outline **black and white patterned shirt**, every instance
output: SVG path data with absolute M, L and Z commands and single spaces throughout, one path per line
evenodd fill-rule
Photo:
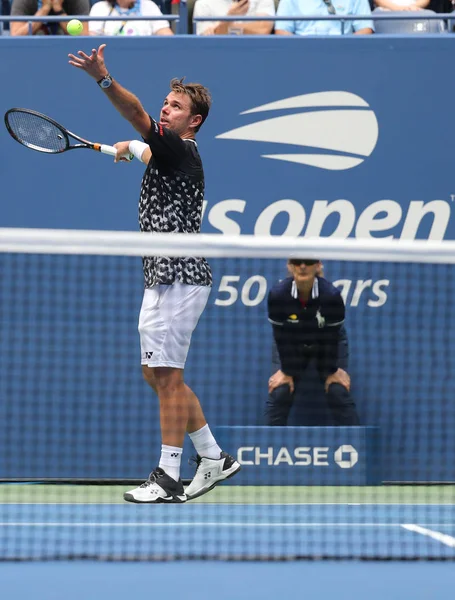
M 151 119 L 152 127 L 147 141 L 153 154 L 142 179 L 139 207 L 139 219 L 141 231 L 166 233 L 170 232 L 189 233 L 200 233 L 204 192 L 204 176 L 201 158 L 194 140 L 183 140 L 175 133 Z M 146 288 L 159 284 L 171 285 L 176 282 L 192 285 L 208 286 L 212 284 L 211 268 L 203 257 L 143 257 L 143 266 Z

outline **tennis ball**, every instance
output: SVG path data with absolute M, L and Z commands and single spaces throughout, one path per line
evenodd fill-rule
M 72 19 L 74 20 L 69 21 L 67 25 L 67 30 L 70 35 L 76 36 L 81 34 L 83 30 L 83 26 L 82 22 L 76 19 Z

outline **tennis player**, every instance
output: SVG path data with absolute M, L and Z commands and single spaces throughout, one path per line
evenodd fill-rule
M 272 394 L 279 386 L 287 386 L 292 394 L 294 390 L 295 379 L 301 378 L 310 361 L 314 359 L 327 396 L 328 403 L 335 425 L 355 426 L 360 424 L 354 401 L 350 393 L 350 378 L 339 362 L 344 358 L 339 351 L 340 331 L 345 319 L 345 306 L 339 290 L 324 278 L 317 275 L 321 268 L 321 261 L 313 259 L 288 259 L 288 269 L 291 276 L 279 282 L 270 290 L 268 298 L 268 318 L 273 327 L 274 338 L 277 346 L 281 367 L 269 380 L 269 403 L 275 404 L 280 397 Z M 277 424 L 274 406 L 268 406 L 268 425 Z M 290 409 L 289 405 L 285 418 Z
M 139 319 L 139 328 L 143 376 L 159 397 L 162 444 L 159 465 L 142 485 L 124 494 L 125 500 L 138 503 L 180 503 L 200 496 L 240 470 L 240 464 L 219 447 L 206 421 L 198 398 L 184 382 L 184 369 L 192 334 L 207 303 L 212 283 L 211 269 L 205 259 L 198 257 L 171 258 L 159 257 L 143 257 L 145 288 Z M 104 63 L 104 50 L 107 45 L 103 44 L 88 55 L 82 51 L 70 56 L 69 64 L 83 70 L 95 80 L 121 115 L 140 133 L 145 142 L 134 140 L 124 148 L 148 164 L 142 180 L 139 204 L 140 227 L 142 231 L 196 233 L 200 232 L 204 185 L 204 173 L 195 137 L 208 115 L 211 103 L 209 91 L 201 84 L 172 79 L 171 90 L 164 100 L 158 123 L 148 115 L 138 98 L 113 79 Z M 197 452 L 197 466 L 194 478 L 185 492 L 180 475 L 180 468 L 184 437 L 187 430 Z

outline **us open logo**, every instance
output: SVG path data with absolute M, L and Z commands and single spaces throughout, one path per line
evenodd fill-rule
M 299 146 L 302 153 L 289 152 L 276 154 L 260 154 L 264 158 L 298 163 L 328 170 L 346 170 L 358 166 L 371 155 L 377 143 L 379 130 L 376 115 L 364 99 L 353 93 L 342 91 L 328 91 L 291 97 L 243 111 L 240 115 L 276 111 L 287 111 L 287 114 L 264 119 L 215 136 L 220 139 L 240 140 Z

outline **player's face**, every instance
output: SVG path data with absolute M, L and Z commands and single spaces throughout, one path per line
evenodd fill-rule
M 194 127 L 200 123 L 200 116 L 191 114 L 191 100 L 185 93 L 178 93 L 171 91 L 164 101 L 160 116 L 160 124 L 180 135 L 185 133 L 194 131 Z
M 302 260 L 300 261 L 297 260 L 293 261 L 288 261 L 288 268 L 290 272 L 297 284 L 312 281 L 318 275 L 321 268 L 321 264 L 319 261 L 313 264 L 306 264 L 306 262 Z

